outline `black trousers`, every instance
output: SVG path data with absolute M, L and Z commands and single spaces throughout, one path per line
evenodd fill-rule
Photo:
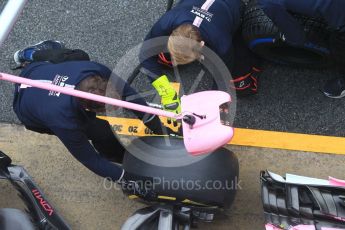
M 109 160 L 120 163 L 122 162 L 125 151 L 125 149 L 120 143 L 113 132 L 110 125 L 107 121 L 97 118 L 89 122 L 85 128 L 85 133 L 90 141 L 94 147 L 101 155 Z M 33 56 L 34 62 L 43 61 L 48 61 L 54 63 L 59 63 L 69 61 L 86 61 L 90 60 L 89 55 L 85 52 L 81 50 L 61 49 L 56 50 L 46 50 L 36 51 Z M 26 126 L 27 129 L 33 131 L 53 135 L 53 133 L 49 129 Z
M 33 61 L 36 62 L 44 61 L 48 61 L 52 63 L 60 63 L 70 61 L 90 61 L 90 57 L 89 56 L 85 51 L 78 49 L 73 49 L 75 50 L 69 49 L 53 49 L 51 50 L 43 50 L 35 51 L 33 55 Z

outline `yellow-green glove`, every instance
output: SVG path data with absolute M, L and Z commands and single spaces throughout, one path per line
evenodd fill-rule
M 156 89 L 158 93 L 161 97 L 161 103 L 163 106 L 164 110 L 176 113 L 177 114 L 181 113 L 180 99 L 177 93 L 170 83 L 166 75 L 162 75 L 162 76 L 155 80 L 152 84 L 152 86 Z M 169 120 L 168 118 L 168 123 L 171 123 L 171 119 Z

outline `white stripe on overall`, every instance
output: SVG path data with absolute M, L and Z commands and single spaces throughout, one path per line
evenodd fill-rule
M 23 84 L 22 83 L 18 89 L 19 92 L 19 89 L 23 89 L 30 88 L 33 86 Z M 53 82 L 54 81 L 46 80 L 36 80 L 34 81 L 38 81 L 40 82 L 52 84 Z M 71 88 L 73 88 L 74 90 L 75 86 L 74 85 L 66 84 L 64 84 L 64 87 Z
M 206 0 L 204 4 L 202 5 L 201 9 L 207 11 L 208 11 L 208 10 L 212 5 L 215 1 L 216 0 Z M 197 27 L 201 27 L 200 26 L 203 20 L 201 17 L 197 16 L 196 17 L 193 22 L 193 25 Z

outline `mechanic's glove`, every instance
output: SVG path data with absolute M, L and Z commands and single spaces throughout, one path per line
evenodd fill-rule
M 254 67 L 253 66 L 251 72 L 243 76 L 238 77 L 231 81 L 233 84 L 234 89 L 235 89 L 238 96 L 246 96 L 256 94 L 258 90 L 258 81 L 262 71 L 258 68 Z
M 151 178 L 134 175 L 134 174 L 123 171 L 122 177 L 116 182 L 121 185 L 123 192 L 129 195 L 135 195 L 146 200 L 151 200 L 157 198 L 157 194 L 153 191 L 153 185 L 152 180 Z
M 170 83 L 166 75 L 162 75 L 162 76 L 155 80 L 152 84 L 152 86 L 156 89 L 158 93 L 161 97 L 161 104 L 163 105 L 163 109 L 167 111 L 173 112 L 177 114 L 181 113 L 180 99 L 177 94 L 177 93 Z M 168 118 L 168 124 L 170 124 L 173 120 L 174 126 L 177 126 L 177 121 L 170 118 Z
M 177 136 L 175 135 L 182 136 L 182 130 L 180 129 L 179 128 L 178 132 L 175 132 L 168 127 L 164 126 L 164 125 L 160 120 L 158 116 L 154 115 L 150 117 L 150 118 L 143 122 L 154 134 L 161 135 L 170 135 Z

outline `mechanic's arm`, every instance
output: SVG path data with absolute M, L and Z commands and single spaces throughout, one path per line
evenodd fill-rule
M 137 111 L 133 110 L 134 114 L 141 120 L 142 120 L 145 125 L 146 126 L 152 131 L 156 134 L 168 134 L 173 133 L 173 131 L 166 127 L 161 123 L 161 121 L 158 116 Z M 134 89 L 126 82 L 124 82 L 123 92 L 122 93 L 123 97 L 122 99 L 127 101 L 130 102 L 146 106 L 148 106 L 148 105 L 145 99 Z
M 286 0 L 258 0 L 259 4 L 267 15 L 276 25 L 279 29 L 286 37 L 287 41 L 295 44 L 302 45 L 306 42 L 306 36 L 302 26 L 288 11 L 285 4 Z
M 173 11 L 167 12 L 155 23 L 146 36 L 143 44 L 140 51 L 139 58 L 142 68 L 142 72 L 146 74 L 152 83 L 158 78 L 163 75 L 162 65 L 157 62 L 158 58 L 158 54 L 162 52 L 166 52 L 166 46 L 168 38 L 173 30 Z
M 149 78 L 152 82 L 158 78 L 163 75 L 162 66 L 157 62 L 159 53 L 166 51 L 166 46 L 168 39 L 173 30 L 173 21 L 171 12 L 167 12 L 155 23 L 146 36 L 144 40 L 143 46 L 141 48 L 139 58 L 142 68 L 144 72 Z
M 172 86 L 167 76 L 163 73 L 161 64 L 159 64 L 157 59 L 157 55 L 153 55 L 155 56 L 151 56 L 147 59 L 140 57 L 145 61 L 141 61 L 142 69 L 141 67 L 141 72 L 145 74 L 150 80 L 152 85 L 156 90 L 161 98 L 161 103 L 164 110 L 173 112 L 177 114 L 181 113 L 180 99 L 176 91 Z M 141 56 L 147 55 L 147 52 L 142 50 L 148 49 L 151 52 L 147 47 L 152 47 L 152 44 L 145 44 L 142 48 Z M 157 54 L 166 48 L 162 46 L 158 46 L 159 50 L 155 51 L 154 54 Z M 149 40 L 148 43 L 155 42 L 154 40 Z M 157 50 L 157 47 L 153 48 Z
M 119 77 L 114 77 L 110 79 L 110 81 L 111 85 L 117 93 L 117 94 L 121 96 L 121 100 L 146 106 L 148 106 L 148 105 L 145 99 L 134 89 L 125 81 Z M 169 129 L 164 127 L 161 122 L 158 116 L 134 110 L 129 110 L 134 113 L 136 117 L 143 121 L 144 124 L 152 131 L 156 134 L 165 134 L 174 133 Z
M 74 157 L 86 167 L 98 175 L 106 178 L 108 177 L 112 179 L 113 181 L 117 181 L 121 176 L 123 172 L 123 169 L 117 165 L 112 163 L 104 158 L 101 157 L 90 143 L 86 135 L 82 131 L 78 130 L 72 130 L 57 128 L 50 128 L 54 133 L 62 142 Z
M 154 25 L 149 32 L 146 37 L 139 56 L 139 59 L 142 67 L 141 70 L 150 80 L 153 86 L 157 91 L 161 98 L 161 103 L 165 110 L 177 113 L 181 112 L 180 100 L 177 93 L 170 83 L 167 77 L 163 72 L 161 64 L 158 63 L 158 54 L 162 52 L 166 52 L 166 46 L 168 39 L 172 32 L 175 27 L 174 24 L 176 14 L 174 10 L 165 13 Z

